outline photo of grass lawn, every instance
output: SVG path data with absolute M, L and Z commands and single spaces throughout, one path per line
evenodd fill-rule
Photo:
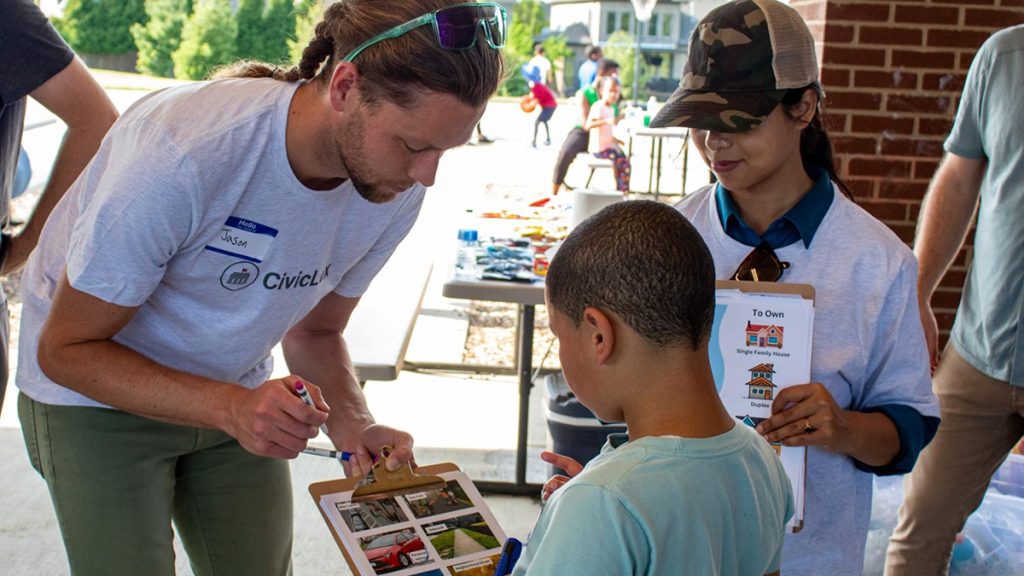
M 441 558 L 446 560 L 500 547 L 500 543 L 489 526 L 479 513 L 475 513 L 446 520 L 435 524 L 424 526 L 424 531 L 431 536 L 430 542 Z

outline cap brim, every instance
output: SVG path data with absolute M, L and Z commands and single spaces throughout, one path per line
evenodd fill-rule
M 748 92 L 709 92 L 681 89 L 676 90 L 650 123 L 650 127 L 683 127 L 729 133 L 739 133 L 748 131 L 763 122 L 777 106 L 787 91 L 783 90 Z

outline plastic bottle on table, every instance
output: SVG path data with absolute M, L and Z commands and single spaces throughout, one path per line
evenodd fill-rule
M 476 279 L 480 276 L 477 264 L 478 234 L 476 229 L 463 228 L 458 231 L 458 249 L 456 257 L 455 270 L 456 279 Z

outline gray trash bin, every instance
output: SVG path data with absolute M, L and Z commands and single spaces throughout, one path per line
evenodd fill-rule
M 569 388 L 561 372 L 546 375 L 545 384 L 547 399 L 545 406 L 545 413 L 549 435 L 549 446 L 552 451 L 572 458 L 584 465 L 597 455 L 611 433 L 626 432 L 626 425 L 619 423 L 606 423 L 601 421 L 587 408 L 579 402 Z M 551 474 L 564 474 L 564 470 L 551 466 Z

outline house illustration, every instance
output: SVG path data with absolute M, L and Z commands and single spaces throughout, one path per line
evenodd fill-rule
M 781 349 L 783 346 L 783 327 L 772 324 L 770 325 L 755 325 L 748 321 L 746 329 L 746 335 L 745 342 L 746 346 L 767 347 L 773 347 Z
M 774 373 L 774 364 L 765 364 L 763 363 L 747 370 L 751 373 L 750 379 L 746 384 L 748 387 L 748 398 L 756 399 L 771 400 L 773 397 L 773 388 L 777 386 L 772 382 Z

